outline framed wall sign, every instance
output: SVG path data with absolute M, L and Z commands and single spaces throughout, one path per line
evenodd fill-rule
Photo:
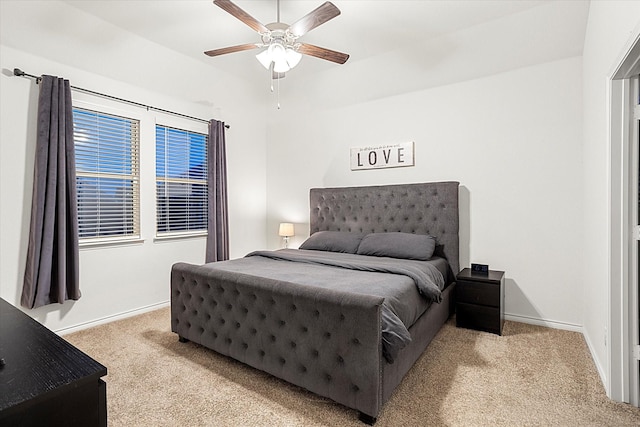
M 357 170 L 402 167 L 414 166 L 414 142 L 406 142 L 408 143 L 386 144 L 355 148 L 351 148 L 350 159 L 351 170 Z

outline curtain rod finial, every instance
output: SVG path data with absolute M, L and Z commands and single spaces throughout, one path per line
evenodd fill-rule
M 23 76 L 26 74 L 23 71 L 18 68 L 14 68 L 13 70 L 13 74 L 16 76 Z

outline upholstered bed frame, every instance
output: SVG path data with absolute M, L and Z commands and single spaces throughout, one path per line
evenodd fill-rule
M 178 334 L 181 341 L 192 341 L 359 411 L 361 420 L 371 424 L 396 387 L 452 313 L 455 282 L 443 291 L 443 301 L 439 304 L 433 303 L 409 330 L 413 341 L 399 353 L 393 364 L 388 364 L 382 356 L 381 339 L 381 306 L 384 298 L 325 289 L 302 287 L 292 283 L 235 273 L 182 263 L 174 264 L 171 277 L 171 329 Z M 310 231 L 390 232 L 395 231 L 433 235 L 438 241 L 437 253 L 446 257 L 451 267 L 449 282 L 459 270 L 458 213 L 458 182 L 439 182 L 385 186 L 311 189 L 310 195 Z

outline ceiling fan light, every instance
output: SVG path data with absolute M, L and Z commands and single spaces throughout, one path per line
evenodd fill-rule
M 269 53 L 268 49 L 263 50 L 263 51 L 256 55 L 257 60 L 267 69 L 270 69 L 271 63 L 271 57 Z
M 283 46 L 281 41 L 275 40 L 269 45 L 268 51 L 273 62 L 277 62 L 286 61 L 286 54 L 285 47 Z
M 288 64 L 290 68 L 294 68 L 300 61 L 303 55 L 291 48 L 287 48 L 286 51 L 286 59 Z
M 274 66 L 273 70 L 278 73 L 284 73 L 290 70 L 290 68 L 286 60 L 281 60 L 279 61 L 274 61 Z

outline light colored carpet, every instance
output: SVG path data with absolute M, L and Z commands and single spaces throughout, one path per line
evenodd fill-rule
M 581 334 L 512 322 L 506 322 L 503 336 L 456 328 L 454 320 L 449 320 L 383 408 L 375 426 L 640 426 L 640 409 L 610 401 L 606 396 Z M 357 418 L 358 413 L 192 343 L 182 344 L 170 330 L 170 311 L 166 308 L 79 332 L 63 337 L 108 367 L 107 384 L 108 418 L 110 426 L 362 426 Z

